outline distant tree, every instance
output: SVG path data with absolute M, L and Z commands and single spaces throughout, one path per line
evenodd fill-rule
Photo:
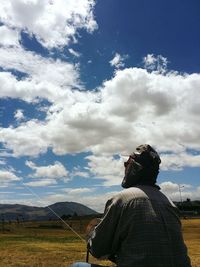
M 20 219 L 18 214 L 16 218 L 17 224 L 21 223 L 20 222 Z
M 1 215 L 2 229 L 3 233 L 5 229 L 5 216 L 6 215 L 2 214 Z
M 64 214 L 60 217 L 62 218 L 60 219 L 67 220 L 72 217 L 70 214 L 66 214 L 68 215 Z
M 79 217 L 77 216 L 79 215 L 75 212 L 74 212 L 72 217 L 75 218 Z
M 24 218 L 23 214 L 19 214 L 19 220 L 23 226 L 25 220 L 24 219 Z

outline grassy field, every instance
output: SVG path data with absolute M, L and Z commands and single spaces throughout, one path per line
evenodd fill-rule
M 20 267 L 24 266 L 29 267 L 56 267 L 68 267 L 72 263 L 76 261 L 85 261 L 86 257 L 86 248 L 85 243 L 76 236 L 61 223 L 59 222 L 39 222 L 35 223 L 27 222 L 28 223 L 13 224 L 15 223 L 0 225 L 0 267 Z M 189 220 L 182 220 L 183 228 L 184 238 L 188 248 L 189 254 L 191 258 L 193 267 L 200 267 L 200 219 L 195 219 Z M 89 220 L 82 220 L 70 221 L 71 226 L 82 236 L 84 237 L 85 228 Z M 109 264 L 109 262 L 103 261 L 99 262 L 90 255 L 90 262 L 101 264 L 105 266 Z

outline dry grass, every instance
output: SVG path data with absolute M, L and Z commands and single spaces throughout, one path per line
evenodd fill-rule
M 200 219 L 195 219 L 189 220 L 190 219 L 182 221 L 184 238 L 186 244 L 188 248 L 188 253 L 191 259 L 192 265 L 192 267 L 199 267 L 200 265 Z
M 86 257 L 86 248 L 84 242 L 80 241 L 72 232 L 62 228 L 61 224 L 53 222 L 44 222 L 42 223 L 27 223 L 23 225 L 6 225 L 4 232 L 0 231 L 0 267 L 48 267 L 54 267 L 52 266 L 61 267 L 68 267 L 72 263 L 76 261 L 85 261 Z M 193 267 L 200 267 L 200 219 L 195 219 L 191 220 L 182 220 L 183 226 L 184 238 L 191 258 Z M 87 221 L 83 222 L 73 222 L 73 227 L 84 237 L 84 231 Z M 90 262 L 96 263 L 100 262 L 90 256 Z M 100 264 L 105 266 L 109 264 L 107 261 L 101 261 Z

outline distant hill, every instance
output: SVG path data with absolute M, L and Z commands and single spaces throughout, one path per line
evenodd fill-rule
M 83 216 L 88 215 L 97 214 L 97 212 L 79 203 L 73 202 L 59 202 L 46 207 L 39 207 L 29 206 L 17 204 L 0 204 L 0 222 L 3 220 L 7 221 L 20 220 L 18 221 L 26 220 L 24 221 L 31 220 L 53 220 L 57 219 L 56 215 L 51 211 L 51 209 L 57 214 L 61 217 L 62 216 Z

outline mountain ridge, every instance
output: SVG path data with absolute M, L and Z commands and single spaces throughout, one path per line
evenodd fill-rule
M 32 206 L 22 204 L 0 204 L 0 220 L 12 221 L 17 220 L 15 221 L 22 220 L 54 220 L 58 218 L 55 214 L 55 213 L 59 216 L 71 216 L 75 215 L 82 216 L 87 215 L 98 214 L 96 211 L 82 204 L 75 202 L 71 202 L 65 201 L 67 202 L 57 202 L 53 204 L 46 206 L 42 207 Z

